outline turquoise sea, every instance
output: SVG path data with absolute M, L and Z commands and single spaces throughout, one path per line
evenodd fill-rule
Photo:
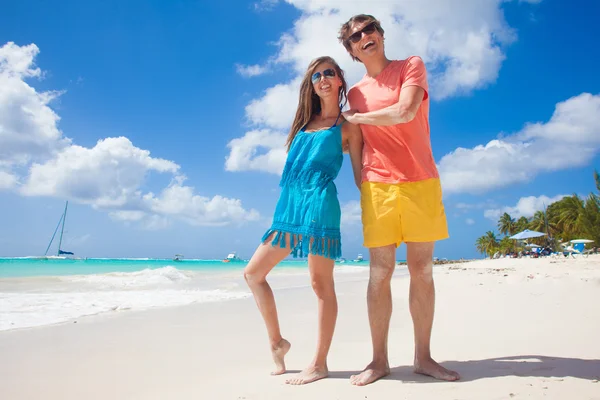
M 251 294 L 243 278 L 243 270 L 247 261 L 200 260 L 140 259 L 115 259 L 93 258 L 84 259 L 23 257 L 25 258 L 0 258 L 0 330 L 27 328 L 73 321 L 79 318 L 92 315 L 186 305 L 194 303 L 218 302 L 249 298 Z M 275 291 L 310 286 L 307 260 L 284 260 L 275 267 L 267 279 Z M 368 261 L 335 264 L 335 281 L 359 280 L 368 278 Z
M 246 266 L 246 261 L 223 262 L 223 260 L 214 260 L 186 259 L 175 261 L 171 259 L 152 259 L 138 258 L 126 259 L 92 258 L 81 259 L 71 258 L 48 258 L 24 257 L 22 258 L 0 258 L 0 278 L 15 277 L 56 276 L 91 274 L 102 274 L 118 272 L 132 272 L 147 269 L 157 269 L 171 266 L 181 270 L 195 271 L 210 274 L 240 271 Z M 279 268 L 307 268 L 307 261 L 285 260 L 276 267 Z M 360 264 L 368 265 L 364 261 Z

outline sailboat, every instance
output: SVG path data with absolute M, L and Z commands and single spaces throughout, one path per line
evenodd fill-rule
M 74 255 L 74 253 L 69 251 L 65 251 L 61 249 L 64 230 L 68 206 L 68 201 L 66 201 L 65 208 L 60 218 L 57 226 L 48 245 L 43 258 L 57 258 L 66 259 L 65 255 Z M 57 232 L 59 227 L 61 227 L 60 237 L 59 239 L 58 250 L 56 256 L 48 256 L 48 252 Z

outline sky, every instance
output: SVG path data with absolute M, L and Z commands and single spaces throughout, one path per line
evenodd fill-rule
M 337 30 L 352 14 L 367 13 L 379 18 L 385 31 L 387 57 L 395 60 L 419 54 L 427 66 L 431 100 L 430 108 L 431 144 L 442 182 L 450 238 L 436 243 L 436 258 L 479 258 L 474 241 L 488 230 L 496 230 L 497 217 L 507 210 L 513 217 L 528 216 L 566 195 L 586 196 L 595 190 L 593 171 L 600 168 L 600 53 L 595 42 L 600 35 L 600 3 L 580 0 L 445 0 L 351 1 L 347 0 L 169 1 L 3 1 L 0 9 L 0 256 L 43 255 L 68 200 L 62 248 L 81 257 L 140 257 L 169 258 L 179 252 L 187 258 L 221 259 L 234 250 L 243 258 L 250 258 L 269 226 L 279 194 L 279 181 L 286 155 L 284 142 L 297 105 L 299 80 L 312 58 L 330 55 L 341 65 L 350 86 L 364 75 L 364 65 L 353 61 L 337 39 Z M 342 211 L 342 248 L 345 259 L 369 253 L 362 245 L 359 193 L 353 182 L 348 155 L 336 180 Z M 405 259 L 405 246 L 399 247 L 396 258 Z

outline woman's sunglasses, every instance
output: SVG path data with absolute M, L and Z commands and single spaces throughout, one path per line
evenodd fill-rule
M 325 69 L 321 74 L 321 72 L 317 72 L 312 75 L 311 78 L 312 83 L 314 84 L 318 83 L 321 79 L 321 75 L 322 75 L 327 78 L 333 78 L 337 75 L 336 74 L 335 70 L 331 68 L 327 68 L 329 69 Z
M 362 37 L 362 33 L 369 34 L 373 33 L 377 28 L 377 23 L 374 21 L 364 27 L 360 30 L 356 32 L 349 36 L 347 40 L 353 43 L 356 43 L 360 41 Z

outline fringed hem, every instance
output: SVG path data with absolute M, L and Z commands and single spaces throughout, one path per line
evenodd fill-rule
M 276 233 L 271 243 L 274 246 L 278 245 L 282 248 L 288 247 L 286 238 L 286 234 L 290 234 L 290 243 L 291 253 L 294 258 L 302 258 L 311 254 L 326 257 L 334 260 L 341 257 L 341 239 L 338 237 L 334 238 L 326 236 L 318 236 L 307 234 L 301 234 L 279 229 L 271 228 L 263 235 L 261 240 L 264 244 L 271 234 Z

